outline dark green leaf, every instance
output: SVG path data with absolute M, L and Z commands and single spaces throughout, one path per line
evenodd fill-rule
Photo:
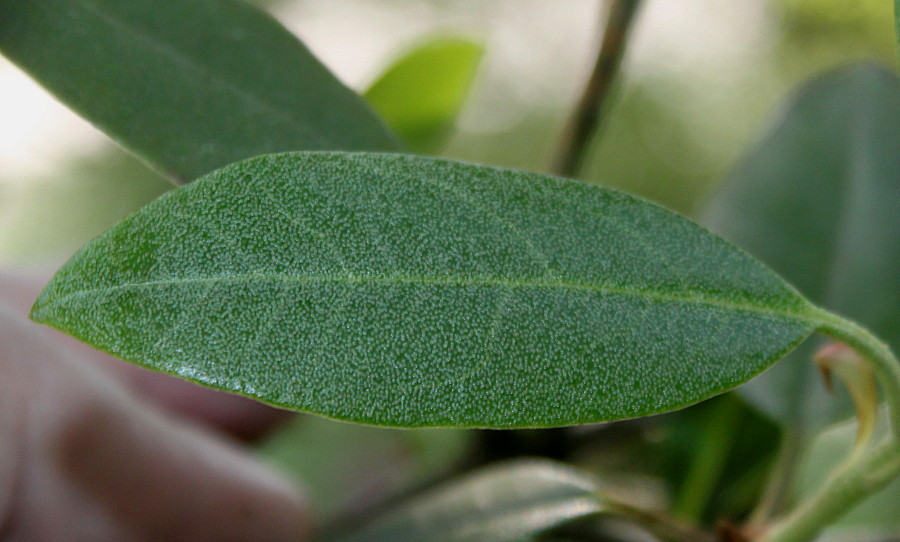
M 863 324 L 896 348 L 900 347 L 900 166 L 900 85 L 896 76 L 874 65 L 860 65 L 831 72 L 801 90 L 772 131 L 747 155 L 710 207 L 707 220 L 714 230 L 751 252 L 784 276 L 814 302 Z M 820 424 L 851 413 L 849 403 L 836 403 L 825 391 L 810 359 L 815 344 L 809 344 L 744 389 L 748 397 L 780 421 L 795 426 Z
M 523 461 L 484 469 L 446 486 L 438 488 L 387 514 L 353 535 L 341 538 L 339 542 L 393 542 L 397 541 L 424 542 L 514 542 L 570 520 L 604 511 L 605 506 L 595 481 L 576 471 L 550 462 L 538 461 Z
M 36 302 L 32 316 L 126 360 L 279 405 L 357 422 L 401 426 L 531 427 L 565 425 L 641 416 L 682 407 L 739 385 L 770 365 L 814 330 L 811 306 L 772 272 L 747 255 L 677 214 L 629 195 L 572 180 L 414 156 L 359 153 L 296 153 L 261 157 L 234 164 L 160 198 L 86 246 L 58 274 Z
M 429 42 L 414 50 L 391 66 L 370 88 L 364 96 L 386 122 L 407 144 L 411 150 L 421 153 L 429 153 L 439 149 L 448 134 L 473 82 L 483 51 L 481 46 L 465 39 L 441 38 Z
M 176 2 L 148 2 L 144 0 L 0 0 L 0 50 L 67 104 L 125 146 L 173 177 L 189 180 L 234 161 L 261 154 L 289 150 L 397 150 L 396 142 L 360 98 L 340 83 L 294 36 L 261 10 L 236 0 L 180 0 Z

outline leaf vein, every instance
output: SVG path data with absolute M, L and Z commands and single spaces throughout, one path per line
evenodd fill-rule
M 49 303 L 37 305 L 34 312 L 36 318 L 41 312 L 65 304 L 71 300 L 96 295 L 104 295 L 123 290 L 161 286 L 183 286 L 230 282 L 294 282 L 300 284 L 338 283 L 351 284 L 409 284 L 443 286 L 475 286 L 502 287 L 514 289 L 558 289 L 610 295 L 617 295 L 648 299 L 665 302 L 680 302 L 740 311 L 758 312 L 810 323 L 817 322 L 811 305 L 800 310 L 787 307 L 768 306 L 744 301 L 734 301 L 710 296 L 701 292 L 676 293 L 617 285 L 585 283 L 559 280 L 554 281 L 481 277 L 443 277 L 359 276 L 348 277 L 331 276 L 270 275 L 252 273 L 218 276 L 161 279 L 141 282 L 119 284 L 105 287 L 81 290 L 61 295 Z

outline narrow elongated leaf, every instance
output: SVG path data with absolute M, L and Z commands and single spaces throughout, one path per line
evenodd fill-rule
M 123 145 L 174 177 L 189 180 L 237 160 L 261 154 L 289 150 L 397 150 L 397 143 L 360 98 L 340 83 L 293 35 L 262 11 L 237 0 L 180 0 L 176 2 L 148 2 L 144 0 L 0 0 L 0 51 L 34 77 L 60 99 Z
M 544 461 L 524 461 L 485 469 L 445 487 L 440 487 L 389 513 L 353 535 L 337 539 L 341 542 L 390 542 L 396 541 L 463 542 L 514 542 L 570 520 L 604 511 L 605 506 L 595 481 L 577 471 Z
M 774 129 L 748 154 L 711 204 L 706 219 L 713 229 L 761 258 L 817 303 L 863 323 L 895 348 L 900 348 L 900 182 L 900 85 L 896 76 L 875 65 L 861 65 L 830 72 L 801 90 Z M 810 344 L 744 389 L 749 398 L 778 420 L 795 428 L 824 424 L 851 412 L 849 401 L 839 403 L 827 394 L 810 360 L 815 344 Z
M 456 38 L 440 38 L 421 45 L 392 65 L 369 89 L 364 95 L 367 100 L 387 123 L 406 143 L 411 150 L 421 153 L 435 152 L 444 141 L 469 92 L 483 52 L 483 47 L 468 40 Z
M 32 316 L 129 361 L 281 405 L 348 420 L 383 425 L 515 427 L 565 425 L 646 415 L 688 405 L 733 387 L 760 372 L 805 338 L 815 328 L 807 301 L 754 259 L 675 213 L 629 195 L 555 177 L 412 156 L 359 153 L 296 153 L 262 157 L 234 164 L 162 197 L 89 244 L 60 271 L 38 300 Z

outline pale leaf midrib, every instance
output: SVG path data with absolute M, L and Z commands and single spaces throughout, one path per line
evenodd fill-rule
M 256 283 L 264 281 L 306 283 L 343 283 L 408 284 L 462 286 L 492 286 L 510 288 L 539 288 L 558 289 L 603 294 L 627 296 L 664 302 L 681 302 L 737 311 L 757 312 L 809 323 L 815 323 L 814 316 L 801 309 L 780 308 L 743 302 L 731 301 L 696 292 L 677 294 L 655 290 L 644 290 L 632 287 L 603 284 L 580 283 L 562 280 L 519 280 L 496 278 L 381 276 L 279 275 L 256 273 L 244 273 L 231 275 L 164 279 L 120 284 L 112 286 L 74 291 L 44 304 L 36 303 L 33 318 L 38 319 L 39 314 L 65 304 L 74 299 L 107 294 L 119 291 L 164 286 L 183 286 L 197 284 L 240 282 Z

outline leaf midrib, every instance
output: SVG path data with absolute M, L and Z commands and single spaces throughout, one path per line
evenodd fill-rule
M 812 324 L 816 321 L 810 304 L 804 311 L 770 307 L 751 303 L 731 301 L 698 293 L 678 294 L 656 290 L 643 290 L 632 287 L 603 284 L 582 283 L 562 280 L 553 281 L 541 280 L 519 280 L 485 277 L 481 278 L 447 277 L 375 276 L 287 275 L 278 275 L 255 273 L 245 273 L 232 275 L 163 279 L 121 284 L 100 288 L 86 289 L 66 294 L 44 305 L 36 304 L 31 316 L 39 321 L 39 314 L 74 299 L 136 288 L 145 288 L 170 285 L 174 286 L 234 282 L 258 282 L 262 281 L 308 283 L 353 283 L 443 285 L 450 286 L 486 286 L 505 287 L 511 289 L 546 288 L 625 296 L 668 302 L 681 302 L 737 311 L 757 312 Z

